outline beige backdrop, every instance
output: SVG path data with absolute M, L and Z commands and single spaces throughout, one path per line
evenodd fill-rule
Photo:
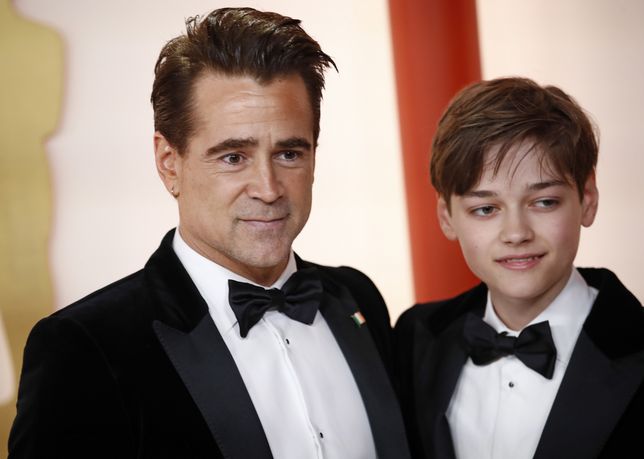
M 644 0 L 478 0 L 483 76 L 488 78 L 506 75 L 528 75 L 543 84 L 555 84 L 572 94 L 596 121 L 600 131 L 600 154 L 598 168 L 598 182 L 600 201 L 598 216 L 593 226 L 583 231 L 581 244 L 576 263 L 581 266 L 604 266 L 612 269 L 640 300 L 644 301 L 644 284 L 641 273 L 644 250 L 644 183 L 644 83 Z

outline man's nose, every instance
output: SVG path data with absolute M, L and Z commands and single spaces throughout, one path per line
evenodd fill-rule
M 271 203 L 277 200 L 283 195 L 284 189 L 278 174 L 277 166 L 271 160 L 260 160 L 255 163 L 250 171 L 252 175 L 247 190 L 248 194 L 251 198 L 260 200 L 266 203 Z

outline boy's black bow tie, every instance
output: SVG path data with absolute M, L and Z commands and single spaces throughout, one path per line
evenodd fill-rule
M 514 355 L 527 366 L 548 379 L 552 379 L 556 358 L 556 350 L 548 322 L 546 321 L 531 325 L 522 330 L 518 337 L 507 336 L 506 332 L 498 333 L 488 324 L 479 317 L 470 313 L 466 316 L 464 328 L 464 339 L 467 350 L 475 365 L 485 365 L 507 355 Z
M 241 336 L 246 337 L 249 331 L 262 317 L 267 310 L 274 308 L 285 314 L 290 318 L 309 325 L 313 322 L 318 309 L 323 289 L 322 284 L 314 268 L 307 268 L 295 272 L 280 289 L 266 289 L 251 284 L 229 280 L 229 303 L 238 321 Z

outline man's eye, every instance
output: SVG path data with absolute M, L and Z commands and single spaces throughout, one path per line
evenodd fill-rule
M 488 216 L 494 213 L 495 209 L 493 206 L 483 206 L 472 210 L 472 214 L 476 215 L 477 216 Z
M 241 155 L 236 153 L 232 153 L 224 156 L 221 159 L 225 162 L 229 164 L 237 164 L 241 163 L 242 159 L 243 159 Z
M 296 151 L 293 151 L 289 150 L 287 151 L 283 151 L 279 153 L 279 157 L 280 157 L 285 160 L 291 161 L 295 160 L 300 157 L 300 153 Z

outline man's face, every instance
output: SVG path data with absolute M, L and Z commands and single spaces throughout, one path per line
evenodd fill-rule
M 213 261 L 260 284 L 268 285 L 276 280 L 286 266 L 293 241 L 303 227 L 310 213 L 315 161 L 313 131 L 313 116 L 307 91 L 301 77 L 293 75 L 277 79 L 262 86 L 250 77 L 231 77 L 208 73 L 195 81 L 194 94 L 195 133 L 189 140 L 187 150 L 180 157 L 158 132 L 155 137 L 157 166 L 169 190 L 173 187 L 178 200 L 180 219 L 180 234 L 193 249 Z
M 478 184 L 462 196 L 451 196 L 451 215 L 443 198 L 439 200 L 439 219 L 444 233 L 449 239 L 458 240 L 468 266 L 489 287 L 492 303 L 502 319 L 507 311 L 535 317 L 550 304 L 567 283 L 578 247 L 581 226 L 591 226 L 596 212 L 598 195 L 593 176 L 586 182 L 581 202 L 576 188 L 550 172 L 547 164 L 541 165 L 537 154 L 533 151 L 524 156 L 529 146 L 523 144 L 510 150 L 495 177 L 491 166 L 485 169 Z

